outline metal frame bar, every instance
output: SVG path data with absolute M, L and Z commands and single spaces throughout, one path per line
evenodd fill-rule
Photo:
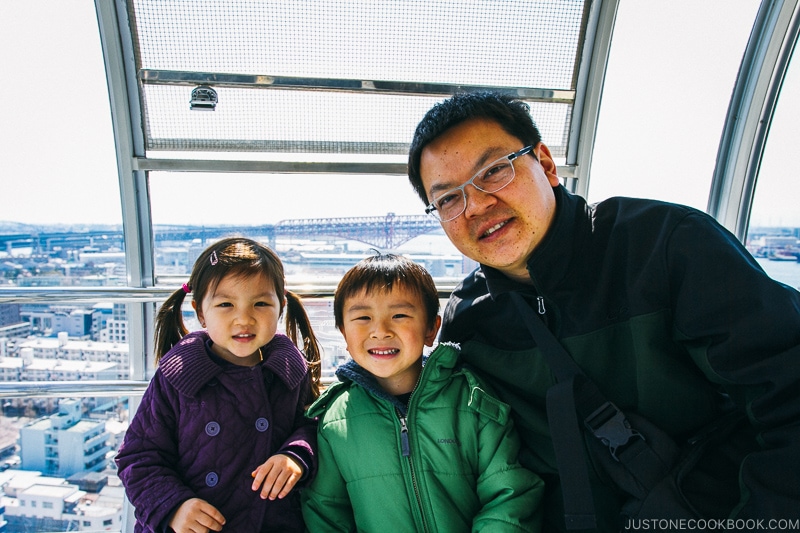
M 100 301 L 120 303 L 155 303 L 164 301 L 169 295 L 179 288 L 180 281 L 176 281 L 174 286 L 163 286 L 147 288 L 121 287 L 0 287 L 0 304 L 47 303 L 51 304 Z M 336 283 L 319 283 L 311 279 L 307 281 L 296 281 L 287 285 L 287 289 L 303 297 L 333 297 L 336 287 Z M 435 280 L 439 292 L 447 297 L 455 287 L 458 281 Z M 172 277 L 166 276 L 165 280 L 170 281 Z
M 142 69 L 137 76 L 144 85 L 181 85 L 186 86 L 203 85 L 234 88 L 297 90 L 318 90 L 329 92 L 381 93 L 386 94 L 424 96 L 447 96 L 466 91 L 489 90 L 507 93 L 532 101 L 563 103 L 573 103 L 575 99 L 575 91 L 556 89 L 525 87 L 505 87 L 461 85 L 372 80 L 289 77 L 262 75 L 230 74 Z
M 149 194 L 146 173 L 133 168 L 133 156 L 144 155 L 144 137 L 142 127 L 132 42 L 125 1 L 95 0 L 99 28 L 107 77 L 112 120 L 117 156 L 118 177 L 120 188 L 128 281 L 130 287 L 150 287 L 154 285 L 154 251 L 152 226 L 150 218 Z M 152 346 L 145 340 L 150 338 L 153 326 L 153 309 L 145 303 L 132 303 L 128 309 L 131 362 L 131 376 L 135 379 L 145 379 L 147 363 L 152 357 Z
M 133 43 L 126 0 L 95 0 L 96 9 L 108 85 L 120 188 L 128 283 L 132 287 L 154 286 L 154 243 L 146 172 L 133 169 L 133 156 L 145 156 L 143 127 Z M 129 338 L 130 374 L 133 380 L 147 381 L 147 363 L 154 360 L 153 346 L 149 343 L 154 327 L 154 305 L 142 302 L 129 304 L 127 310 Z M 126 498 L 123 509 L 122 532 L 132 531 L 135 521 L 133 508 Z M 138 410 L 140 395 L 133 394 L 129 402 L 131 412 Z
M 6 382 L 0 383 L 0 398 L 17 398 L 21 396 L 31 397 L 113 397 L 143 394 L 148 385 L 148 381 L 112 380 L 100 380 L 96 381 L 53 381 L 19 382 Z
M 5 287 L 0 287 L 0 304 L 57 303 L 91 302 L 106 301 L 121 303 L 132 303 L 157 302 L 165 300 L 167 296 L 177 288 L 96 287 Z
M 149 158 L 134 158 L 133 165 L 138 170 L 145 170 L 185 172 L 231 172 L 315 174 L 320 173 L 351 174 L 375 174 L 406 175 L 408 166 L 404 163 L 382 163 L 372 162 L 368 163 L 348 162 L 298 162 L 274 161 L 219 160 L 161 159 Z
M 183 152 L 212 152 L 217 153 L 224 152 L 314 154 L 331 154 L 399 156 L 404 156 L 408 153 L 409 143 L 405 142 L 338 141 L 247 139 L 215 139 L 150 137 L 148 141 L 147 151 L 156 152 L 160 151 Z
M 571 176 L 558 175 L 563 178 L 573 178 L 569 188 L 575 193 L 586 198 L 588 193 L 590 172 L 603 87 L 619 0 L 602 0 L 590 3 L 588 19 L 576 85 L 577 91 L 573 108 L 566 153 L 566 163 L 573 171 Z
M 351 162 L 298 162 L 276 161 L 224 160 L 163 159 L 135 157 L 133 161 L 133 168 L 137 170 L 175 172 L 205 172 L 238 173 L 315 174 L 321 173 L 330 174 L 407 175 L 407 165 L 403 163 L 383 163 L 371 162 L 367 163 Z M 558 175 L 562 178 L 576 178 L 576 165 L 558 166 Z
M 797 0 L 764 0 L 760 6 L 748 44 L 745 51 L 729 107 L 719 147 L 714 175 L 712 180 L 707 211 L 742 241 L 746 239 L 755 188 L 768 134 L 780 91 L 800 30 L 800 11 Z

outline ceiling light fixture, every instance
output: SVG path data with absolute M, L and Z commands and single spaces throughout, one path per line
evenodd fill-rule
M 198 86 L 192 90 L 190 102 L 190 110 L 207 110 L 214 111 L 218 101 L 217 92 L 212 88 L 208 86 Z

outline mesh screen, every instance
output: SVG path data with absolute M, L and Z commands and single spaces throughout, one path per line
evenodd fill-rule
M 520 87 L 572 90 L 584 11 L 583 1 L 492 0 L 459 2 L 449 0 L 401 1 L 349 0 L 260 1 L 136 0 L 130 4 L 137 68 L 169 71 L 366 80 L 499 87 Z M 250 150 L 403 153 L 419 119 L 436 100 L 427 97 L 321 91 L 217 88 L 219 104 L 215 112 L 188 111 L 191 87 L 144 85 L 143 96 L 148 150 Z M 556 151 L 563 142 L 570 105 L 548 104 L 532 113 Z
M 188 110 L 191 87 L 173 86 L 144 86 L 144 93 L 150 149 L 172 150 L 294 152 L 391 154 L 406 154 L 417 123 L 438 98 L 350 93 L 217 88 L 219 103 L 215 112 Z M 570 105 L 532 102 L 531 109 L 546 143 L 556 155 L 563 155 L 564 134 L 569 123 Z
M 136 0 L 134 5 L 140 67 L 149 69 L 355 79 L 572 89 L 573 72 L 584 7 L 581 1 L 498 0 L 465 2 L 448 0 L 380 1 L 371 0 L 235 1 L 214 2 L 206 0 Z

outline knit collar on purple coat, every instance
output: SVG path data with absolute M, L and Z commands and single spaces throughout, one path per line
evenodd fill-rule
M 167 380 L 181 393 L 193 397 L 207 382 L 223 373 L 224 369 L 212 361 L 206 352 L 206 343 L 208 336 L 206 331 L 197 331 L 184 336 L 159 362 L 159 369 Z M 307 379 L 307 364 L 303 355 L 289 338 L 281 334 L 276 334 L 270 342 L 261 348 L 264 359 L 262 365 L 283 381 L 288 389 L 292 390 Z

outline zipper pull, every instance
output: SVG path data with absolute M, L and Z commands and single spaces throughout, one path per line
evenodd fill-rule
M 544 302 L 544 298 L 541 296 L 537 296 L 538 308 L 538 312 L 540 315 L 544 315 L 546 311 L 545 308 Z
M 410 449 L 408 435 L 408 429 L 405 416 L 400 415 L 401 433 L 401 440 L 402 456 L 406 457 L 410 456 Z

